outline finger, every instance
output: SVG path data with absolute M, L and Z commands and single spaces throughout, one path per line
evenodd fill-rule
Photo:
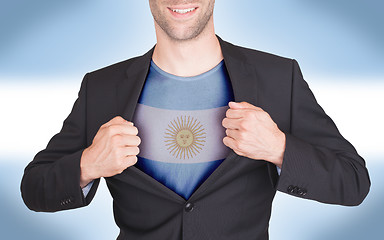
M 135 147 L 139 145 L 140 145 L 141 141 L 140 137 L 135 135 L 129 135 L 123 134 L 125 135 L 121 135 L 122 139 L 122 145 L 124 146 L 131 147 Z
M 111 153 L 117 158 L 124 158 L 128 156 L 135 156 L 139 154 L 140 152 L 140 151 L 139 147 L 135 146 L 130 147 L 124 146 L 120 146 L 122 147 L 117 147 L 112 149 Z
M 229 118 L 233 119 L 244 118 L 246 115 L 246 111 L 249 111 L 245 109 L 231 109 L 231 108 L 226 111 L 226 117 Z
M 119 147 L 135 147 L 139 145 L 141 141 L 139 137 L 134 135 L 120 134 L 116 134 L 111 137 L 110 141 L 112 145 L 112 146 Z
M 135 156 L 139 154 L 140 153 L 140 149 L 136 146 L 137 147 L 124 147 L 123 150 L 123 155 L 124 157 L 129 156 Z
M 114 124 L 106 127 L 104 127 L 105 131 L 108 131 L 108 135 L 110 136 L 119 135 L 136 135 L 138 134 L 138 130 L 137 127 L 131 125 L 123 124 Z
M 131 122 L 126 120 L 120 116 L 117 116 L 111 119 L 111 120 L 101 126 L 108 127 L 112 125 L 119 124 L 125 124 L 131 126 L 135 125 Z
M 229 102 L 229 107 L 235 109 L 250 109 L 261 110 L 261 108 L 253 105 L 247 102 L 243 102 L 245 101 L 241 102 Z
M 228 136 L 225 136 L 223 139 L 223 141 L 224 145 L 225 145 L 230 148 L 233 149 L 234 143 L 234 139 Z
M 136 155 L 126 155 L 128 156 L 123 156 L 121 159 L 120 166 L 118 168 L 117 174 L 119 174 L 123 172 L 124 170 L 133 165 L 136 164 L 138 159 Z
M 122 123 L 126 121 L 127 120 L 123 119 L 121 116 L 117 116 L 113 118 L 103 125 L 106 127 L 110 126 L 111 125 Z
M 228 118 L 224 118 L 222 122 L 222 126 L 225 128 L 230 129 L 239 129 L 239 121 L 243 120 L 241 119 L 236 119 Z
M 223 138 L 223 142 L 226 146 L 230 148 L 237 154 L 241 156 L 245 156 L 245 154 L 241 151 L 238 149 L 236 140 L 228 136 Z
M 128 156 L 127 156 L 123 159 L 126 161 L 127 167 L 129 167 L 137 163 L 138 158 L 136 158 L 138 157 L 134 155 L 130 155 Z
M 239 130 L 231 129 L 226 129 L 226 135 L 231 138 L 237 140 L 239 140 L 240 135 Z
M 238 149 L 236 140 L 230 137 L 227 136 L 223 138 L 223 143 L 228 147 L 235 151 L 238 151 Z

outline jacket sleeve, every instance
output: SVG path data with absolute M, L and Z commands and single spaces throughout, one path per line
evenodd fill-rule
M 82 82 L 78 97 L 74 104 L 71 112 L 64 122 L 61 131 L 52 137 L 45 149 L 37 153 L 33 160 L 25 169 L 21 184 L 21 191 L 23 200 L 29 209 L 36 211 L 52 212 L 56 211 L 81 207 L 89 204 L 95 194 L 99 180 L 96 180 L 86 198 L 84 198 L 80 184 L 80 161 L 83 151 L 86 147 L 86 128 L 87 74 Z
M 316 101 L 315 98 L 303 78 L 297 62 L 293 60 L 291 103 L 291 108 L 290 131 L 286 133 L 286 146 L 281 173 L 278 181 L 277 188 L 280 191 L 303 198 L 316 200 L 320 202 L 352 206 L 360 204 L 369 192 L 370 182 L 364 159 L 360 157 L 354 148 L 347 140 L 342 137 L 334 123 L 326 114 Z

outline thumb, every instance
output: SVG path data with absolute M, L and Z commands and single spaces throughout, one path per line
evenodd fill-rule
M 231 102 L 233 101 L 229 102 L 229 107 L 235 109 L 257 109 L 259 108 L 247 102 Z

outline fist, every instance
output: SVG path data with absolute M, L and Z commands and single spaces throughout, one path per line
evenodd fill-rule
M 239 155 L 254 159 L 265 160 L 273 163 L 279 167 L 281 167 L 283 159 L 283 155 L 285 150 L 285 135 L 271 118 L 269 114 L 262 109 L 246 102 L 237 103 L 235 102 L 229 102 L 229 108 L 226 113 L 226 117 L 223 119 L 222 124 L 226 129 L 226 136 L 223 140 L 223 143 Z
M 101 126 L 94 138 L 92 144 L 87 148 L 83 152 L 80 163 L 81 171 L 80 186 L 83 187 L 93 180 L 102 177 L 110 177 L 120 173 L 137 162 L 137 155 L 139 152 L 138 146 L 141 141 L 137 135 L 139 130 L 134 126 L 132 122 L 125 120 L 121 117 L 117 116 Z

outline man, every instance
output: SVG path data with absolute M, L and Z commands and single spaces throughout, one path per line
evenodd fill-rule
M 114 201 L 115 220 L 121 231 L 117 239 L 268 239 L 268 226 L 272 201 L 277 190 L 299 197 L 332 204 L 357 205 L 361 203 L 369 191 L 370 183 L 364 160 L 358 155 L 352 145 L 341 136 L 334 124 L 317 103 L 302 77 L 296 61 L 236 46 L 222 40 L 215 35 L 213 21 L 214 0 L 187 1 L 167 0 L 149 0 L 154 19 L 157 41 L 156 46 L 144 55 L 86 74 L 76 102 L 61 131 L 51 139 L 46 149 L 39 152 L 26 168 L 21 187 L 23 199 L 29 208 L 36 211 L 56 211 L 86 206 L 92 200 L 101 177 L 105 178 Z

